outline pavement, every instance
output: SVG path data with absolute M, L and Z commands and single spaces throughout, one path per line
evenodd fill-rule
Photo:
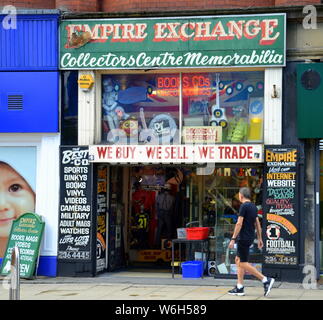
M 263 297 L 263 286 L 258 280 L 245 280 L 245 290 L 246 296 L 240 297 L 227 295 L 227 291 L 237 284 L 235 279 L 217 279 L 207 276 L 198 279 L 184 278 L 179 274 L 176 274 L 173 280 L 171 272 L 119 271 L 121 272 L 106 273 L 93 277 L 86 278 L 76 277 L 57 277 L 53 278 L 43 277 L 39 277 L 31 280 L 21 279 L 20 286 L 20 300 L 121 300 L 125 301 L 150 300 L 225 300 L 323 300 L 323 281 L 317 284 L 317 289 L 305 289 L 301 283 L 289 283 L 276 281 L 272 290 L 268 297 Z M 8 282 L 3 276 L 0 280 L 0 300 L 9 300 L 9 293 Z

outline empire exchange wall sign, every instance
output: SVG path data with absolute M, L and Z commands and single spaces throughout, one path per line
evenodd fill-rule
M 150 68 L 225 67 L 242 66 L 246 67 L 265 66 L 285 66 L 285 34 L 286 18 L 285 14 L 273 14 L 271 15 L 255 15 L 200 17 L 193 17 L 129 19 L 73 20 L 62 20 L 60 27 L 60 69 L 145 69 Z

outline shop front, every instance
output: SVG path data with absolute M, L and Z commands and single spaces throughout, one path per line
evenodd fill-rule
M 205 265 L 216 266 L 215 275 L 225 277 L 237 274 L 234 262 L 235 251 L 228 248 L 240 204 L 237 194 L 241 186 L 250 186 L 261 220 L 267 216 L 263 211 L 265 145 L 281 145 L 282 133 L 281 123 L 282 109 L 282 69 L 285 64 L 285 14 L 257 15 L 130 19 L 62 20 L 60 60 L 62 71 L 79 70 L 78 111 L 78 146 L 61 146 L 61 196 L 58 259 L 58 274 L 63 275 L 94 275 L 102 271 L 111 271 L 124 267 L 144 267 L 171 269 L 171 240 L 177 238 L 184 227 L 209 227 L 208 252 L 205 258 L 198 249 L 187 250 L 192 259 L 205 261 Z M 251 261 L 260 270 L 263 266 L 263 255 L 255 242 L 251 250 Z
M 5 254 L 13 222 L 25 213 L 35 213 L 41 216 L 46 225 L 39 253 L 36 249 L 26 250 L 26 243 L 19 241 L 14 242 L 24 259 L 30 258 L 29 253 L 39 255 L 37 266 L 37 275 L 55 277 L 57 268 L 57 234 L 58 220 L 57 216 L 59 183 L 58 174 L 58 166 L 60 137 L 59 130 L 59 91 L 58 52 L 58 32 L 59 10 L 38 10 L 18 11 L 14 19 L 10 18 L 10 22 L 17 27 L 0 28 L 0 38 L 3 42 L 0 51 L 0 122 L 0 188 L 1 198 L 0 213 L 0 258 L 1 264 L 6 258 Z M 0 25 L 9 18 L 0 14 Z M 21 272 L 24 267 L 29 266 L 21 263 Z M 29 252 L 24 255 L 24 250 Z

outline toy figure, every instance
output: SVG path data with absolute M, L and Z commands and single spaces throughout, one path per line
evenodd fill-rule
M 129 118 L 126 120 L 121 122 L 120 125 L 120 129 L 124 130 L 124 131 L 128 137 L 138 136 L 138 121 L 134 118 Z
M 228 132 L 227 139 L 233 143 L 239 143 L 244 141 L 248 133 L 248 124 L 246 120 L 242 115 L 242 114 L 244 110 L 243 106 L 237 106 L 233 108 L 234 119 L 230 122 L 230 124 Z
M 117 102 L 118 96 L 118 94 L 113 85 L 111 78 L 108 78 L 103 80 L 103 98 L 102 103 L 104 115 L 103 119 L 107 121 L 109 125 L 109 130 L 115 129 L 119 127 L 119 122 L 118 115 L 116 112 L 116 108 L 119 107 Z
M 227 127 L 227 119 L 225 113 L 225 109 L 220 107 L 220 93 L 219 88 L 220 76 L 218 72 L 216 75 L 216 104 L 211 107 L 211 112 L 210 125 L 213 126 L 221 126 L 223 129 Z
M 119 121 L 123 120 L 127 120 L 130 116 L 126 113 L 125 112 L 124 108 L 120 106 L 117 106 L 114 111 L 116 113 L 117 117 L 117 118 Z

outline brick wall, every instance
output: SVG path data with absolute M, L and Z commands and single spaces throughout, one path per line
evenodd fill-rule
M 166 0 L 162 1 L 154 0 L 0 0 L 0 6 L 13 5 L 18 8 L 57 9 L 80 12 L 92 12 L 101 11 L 113 13 L 122 12 L 142 12 L 146 11 L 150 12 L 171 11 L 203 10 L 223 8 L 234 8 L 272 6 L 286 6 L 295 5 L 318 4 L 322 1 L 318 0 L 235 0 Z
M 56 8 L 70 11 L 85 12 L 95 12 L 99 10 L 98 5 L 99 1 L 95 0 L 56 0 Z
M 198 0 L 200 1 L 192 0 L 167 0 L 163 1 L 151 0 L 118 0 L 120 1 L 103 0 L 102 9 L 106 12 L 125 12 L 148 11 L 166 11 L 197 10 L 221 8 L 235 8 L 239 7 L 260 6 L 273 6 L 275 0 Z
M 275 3 L 276 6 L 294 6 L 299 5 L 316 4 L 320 4 L 321 2 L 321 0 L 292 0 L 294 1 L 288 0 L 276 0 Z
M 7 0 L 0 0 L 0 7 L 10 5 L 12 5 L 18 8 L 25 9 L 54 9 L 55 7 L 55 0 Z

